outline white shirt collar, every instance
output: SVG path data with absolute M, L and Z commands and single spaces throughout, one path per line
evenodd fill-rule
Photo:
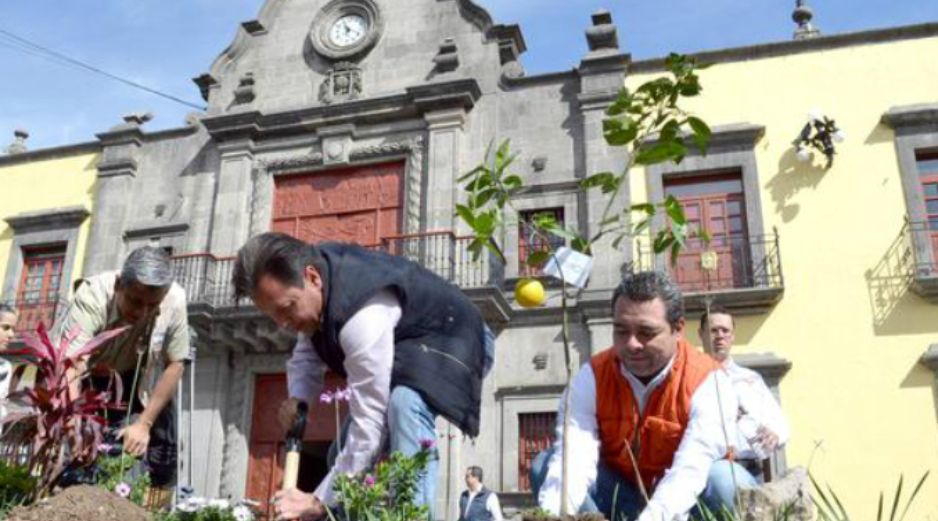
M 629 371 L 625 368 L 624 364 L 620 363 L 620 370 L 628 382 L 639 405 L 639 413 L 643 412 L 648 398 L 652 392 L 660 386 L 669 375 L 675 359 L 676 355 L 671 357 L 666 365 L 652 380 L 645 384 Z

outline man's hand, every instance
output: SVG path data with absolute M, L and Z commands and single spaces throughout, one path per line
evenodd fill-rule
M 762 446 L 766 453 L 771 453 L 778 447 L 779 437 L 764 425 L 760 425 L 757 431 L 756 441 Z
M 143 422 L 138 420 L 127 428 L 123 429 L 119 432 L 117 437 L 123 439 L 123 447 L 125 452 L 135 457 L 142 457 L 145 453 L 149 443 L 150 437 L 150 426 Z
M 289 398 L 282 402 L 278 411 L 278 420 L 283 430 L 286 431 L 292 426 L 296 415 L 297 408 L 299 401 L 295 398 Z
M 321 517 L 325 514 L 325 510 L 321 502 L 312 494 L 308 494 L 296 489 L 278 491 L 275 495 L 273 501 L 275 508 L 276 520 L 281 521 L 300 519 L 317 519 Z

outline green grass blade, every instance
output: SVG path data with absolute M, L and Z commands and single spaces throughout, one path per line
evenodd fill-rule
M 812 499 L 818 508 L 819 514 L 824 520 L 838 521 L 834 508 L 824 491 L 816 481 L 813 476 L 809 474 L 810 479 L 815 490 L 823 502 L 823 505 L 814 498 L 812 496 Z
M 890 521 L 896 521 L 896 513 L 900 499 L 904 480 L 904 475 L 900 474 L 900 478 L 893 501 L 890 517 Z
M 921 489 L 925 481 L 930 473 L 930 471 L 926 471 L 920 480 L 917 484 L 910 496 L 907 502 L 899 519 L 899 521 L 902 521 L 905 517 L 913 501 Z
M 839 498 L 832 488 L 828 484 L 828 489 L 839 510 L 839 517 L 844 520 L 848 520 L 849 516 Z
M 882 492 L 881 492 L 879 496 L 877 515 L 876 519 L 878 520 L 876 521 L 882 521 L 883 508 L 884 496 Z

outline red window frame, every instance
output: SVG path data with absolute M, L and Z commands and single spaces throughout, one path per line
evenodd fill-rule
M 21 332 L 33 330 L 42 322 L 47 328 L 51 328 L 53 324 L 61 290 L 62 276 L 65 259 L 65 245 L 25 250 L 23 254 L 23 266 L 16 297 L 16 305 L 18 316 L 17 330 Z
M 565 226 L 564 213 L 564 207 L 546 208 L 519 211 L 518 246 L 518 268 L 519 276 L 525 277 L 540 276 L 542 272 L 542 266 L 529 266 L 526 261 L 529 254 L 534 252 L 554 250 L 565 245 L 565 241 L 562 237 L 552 236 L 547 240 L 540 236 L 533 234 L 528 225 L 539 215 L 548 214 L 552 215 L 557 224 L 561 227 Z
M 917 152 L 916 157 L 917 167 L 923 203 L 924 225 L 929 235 L 934 259 L 938 262 L 938 151 Z M 934 187 L 934 191 L 929 194 L 928 187 Z M 929 203 L 934 207 L 929 210 Z
M 741 171 L 729 170 L 664 179 L 664 195 L 673 195 L 682 203 L 690 231 L 706 231 L 711 237 L 710 243 L 706 244 L 698 238 L 688 240 L 687 246 L 679 255 L 677 265 L 670 268 L 676 281 L 685 291 L 703 291 L 712 289 L 748 287 L 751 283 L 751 256 L 746 215 L 746 204 Z M 703 269 L 701 253 L 712 250 L 717 256 L 717 269 L 713 273 Z
M 531 466 L 534 460 L 539 453 L 550 448 L 555 439 L 555 427 L 557 414 L 554 410 L 550 412 L 524 413 L 518 414 L 519 438 L 519 449 L 518 486 L 520 491 L 531 491 L 530 474 Z

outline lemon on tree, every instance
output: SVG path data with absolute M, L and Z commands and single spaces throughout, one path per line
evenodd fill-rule
M 518 281 L 515 288 L 515 299 L 519 305 L 525 308 L 531 308 L 538 307 L 544 304 L 546 297 L 544 286 L 541 282 L 535 279 L 525 278 Z

